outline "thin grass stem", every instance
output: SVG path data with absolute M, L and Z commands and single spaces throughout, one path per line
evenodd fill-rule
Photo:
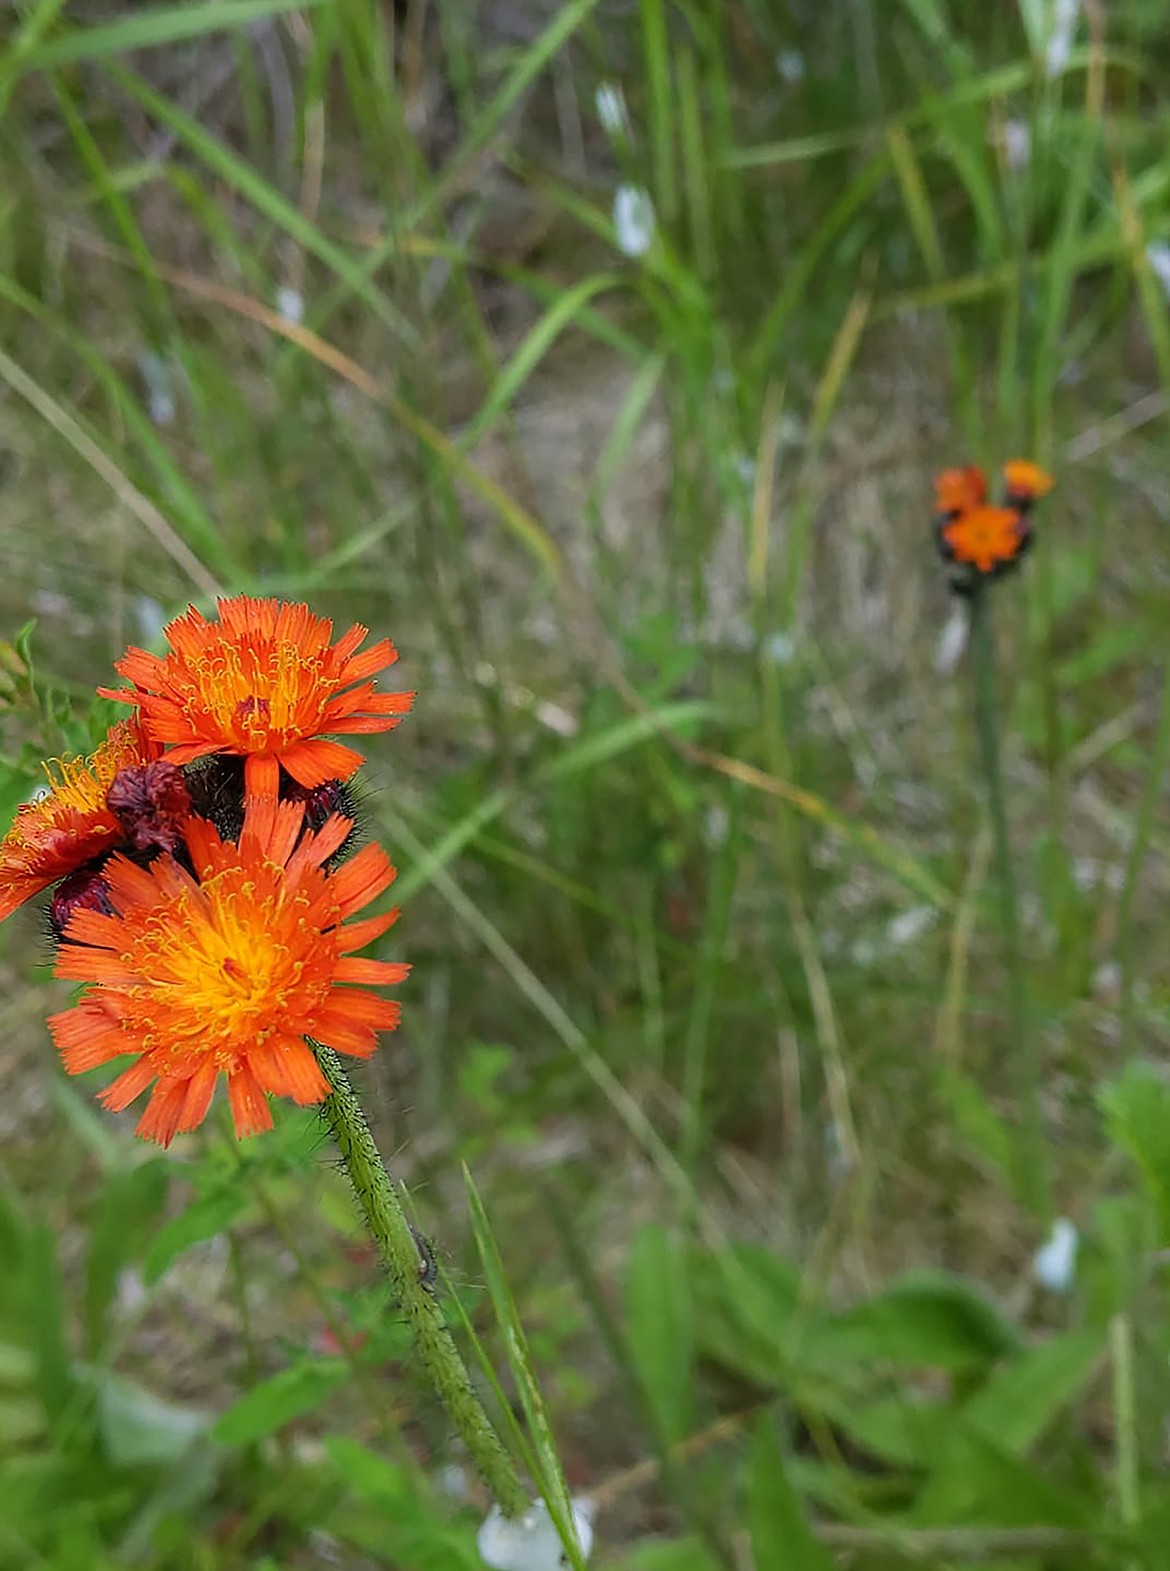
M 335 1141 L 361 1211 L 376 1244 L 394 1294 L 406 1317 L 416 1354 L 463 1442 L 473 1463 L 503 1513 L 513 1518 L 527 1511 L 530 1499 L 474 1388 L 429 1283 L 421 1279 L 419 1250 L 391 1176 L 385 1167 L 359 1101 L 334 1051 L 316 1044 L 314 1054 L 332 1089 L 320 1109 Z
M 1154 817 L 1170 758 L 1170 664 L 1163 674 L 1162 696 L 1155 735 L 1132 836 L 1128 850 L 1118 907 L 1116 948 L 1119 978 L 1121 1053 L 1123 1059 L 1128 1056 L 1131 1045 L 1134 1011 L 1134 920 L 1136 896 L 1153 828 Z
M 1048 1177 L 1040 1099 L 1041 1076 L 1038 1043 L 1032 1024 L 1022 946 L 1018 898 L 999 746 L 999 717 L 994 644 L 988 587 L 979 581 L 970 596 L 971 644 L 975 694 L 975 718 L 994 846 L 994 865 L 999 897 L 1000 934 L 1003 945 L 1014 1040 L 1012 1057 L 1017 1070 L 1022 1136 L 1017 1152 L 1019 1185 L 1024 1200 L 1046 1221 L 1049 1214 Z

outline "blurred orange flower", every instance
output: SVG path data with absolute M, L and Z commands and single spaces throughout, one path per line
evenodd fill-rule
M 103 868 L 109 911 L 79 909 L 69 918 L 55 971 L 59 977 L 92 984 L 78 1004 L 49 1018 L 50 1027 L 68 1073 L 81 1073 L 131 1053 L 136 1059 L 99 1096 L 106 1106 L 120 1111 L 154 1083 L 137 1133 L 164 1146 L 205 1119 L 219 1075 L 226 1075 L 234 1127 L 239 1138 L 273 1127 L 266 1093 L 286 1095 L 303 1105 L 320 1102 L 330 1090 L 305 1037 L 361 1058 L 374 1052 L 378 1033 L 398 1025 L 399 1004 L 367 990 L 402 981 L 410 967 L 352 956 L 395 922 L 397 911 L 356 921 L 347 920 L 388 888 L 396 873 L 382 848 L 370 844 L 337 868 L 325 869 L 353 828 L 349 819 L 333 814 L 316 834 L 303 832 L 304 804 L 261 797 L 249 803 L 238 845 L 223 840 L 211 824 L 193 816 L 184 829 L 192 873 L 170 855 L 157 856 L 146 869 L 117 854 Z
M 935 480 L 936 512 L 949 515 L 959 513 L 981 505 L 986 501 L 987 490 L 984 472 L 977 465 L 945 470 Z
M 1027 506 L 1045 496 L 1053 489 L 1055 482 L 1052 476 L 1037 465 L 1027 460 L 1014 460 L 1005 464 L 1002 470 L 1005 488 L 1005 500 L 1009 505 Z
M 1014 508 L 979 506 L 964 512 L 942 529 L 941 536 L 951 560 L 957 563 L 972 566 L 980 573 L 989 574 L 1015 562 L 1028 542 L 1028 532 L 1018 511 Z
M 373 733 L 393 729 L 412 706 L 413 692 L 378 693 L 371 678 L 398 659 L 392 643 L 384 639 L 358 655 L 368 630 L 356 624 L 334 644 L 332 622 L 311 612 L 307 605 L 241 596 L 218 601 L 218 621 L 208 621 L 193 606 L 164 630 L 170 650 L 163 658 L 132 647 L 115 668 L 134 685 L 130 689 L 100 689 L 103 695 L 138 706 L 147 735 L 168 748 L 167 759 L 181 765 L 212 754 L 240 755 L 245 761 L 245 791 L 249 798 L 278 796 L 281 769 L 309 790 L 329 780 L 347 780 L 365 760 L 357 750 L 327 738 L 327 734 Z
M 22 903 L 122 841 L 123 829 L 107 802 L 109 788 L 121 770 L 145 765 L 157 757 L 160 749 L 145 738 L 137 719 L 118 722 L 93 754 L 86 758 L 73 758 L 45 766 L 50 788 L 44 796 L 19 808 L 11 828 L 0 843 L 0 921 L 12 914 Z

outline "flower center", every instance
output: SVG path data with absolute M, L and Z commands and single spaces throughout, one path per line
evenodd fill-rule
M 240 752 L 249 753 L 286 745 L 318 729 L 334 683 L 319 654 L 305 654 L 296 644 L 286 641 L 247 645 L 218 638 L 193 658 L 175 683 L 184 702 L 194 714 L 202 709 L 218 738 L 229 737 Z
M 232 868 L 216 875 L 197 889 L 183 889 L 165 910 L 147 913 L 123 962 L 142 979 L 129 990 L 126 1016 L 150 1043 L 173 1050 L 176 1059 L 187 1059 L 192 1051 L 213 1054 L 217 1064 L 230 1072 L 248 1051 L 274 1034 L 301 1037 L 305 1022 L 328 998 L 336 957 L 336 941 L 312 919 L 310 897 L 301 889 L 290 894 L 283 886 L 284 869 L 268 863 L 259 878 L 256 869 Z M 165 1035 L 157 1030 L 157 1020 L 166 1021 Z

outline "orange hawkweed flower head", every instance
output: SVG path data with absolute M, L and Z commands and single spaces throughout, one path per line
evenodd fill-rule
M 960 595 L 972 595 L 981 583 L 1004 574 L 1017 565 L 1032 543 L 1031 507 L 1055 485 L 1051 476 L 1029 460 L 1013 460 L 1003 466 L 1004 495 L 1002 506 L 988 505 L 985 472 L 975 466 L 945 470 L 935 478 L 935 532 L 938 548 L 949 568 L 952 589 Z
M 986 502 L 987 492 L 986 479 L 983 471 L 977 465 L 945 470 L 937 476 L 935 481 L 936 509 L 938 513 L 949 515 L 965 512 Z
M 1005 489 L 1005 500 L 1010 504 L 1025 508 L 1046 495 L 1053 489 L 1055 482 L 1052 476 L 1031 461 L 1015 460 L 1005 464 L 1002 471 Z
M 981 574 L 990 574 L 1015 562 L 1024 547 L 1026 536 L 1018 510 L 1010 508 L 983 506 L 970 509 L 944 527 L 941 533 L 952 561 L 973 567 Z
M 92 984 L 78 1004 L 48 1019 L 66 1071 L 79 1074 L 130 1053 L 135 1060 L 99 1095 L 106 1107 L 120 1111 L 153 1084 L 137 1133 L 162 1145 L 203 1122 L 220 1075 L 225 1074 L 235 1131 L 241 1138 L 273 1127 L 266 1093 L 289 1096 L 301 1106 L 320 1102 L 331 1090 L 305 1037 L 361 1058 L 374 1052 L 378 1032 L 397 1026 L 400 1006 L 368 989 L 402 981 L 410 967 L 353 956 L 394 922 L 398 913 L 348 920 L 391 885 L 396 873 L 383 849 L 371 844 L 337 867 L 329 864 L 351 832 L 352 821 L 334 813 L 316 833 L 303 831 L 305 804 L 263 796 L 249 801 L 238 843 L 224 840 L 209 821 L 192 816 L 185 825 L 186 862 L 164 853 L 143 867 L 117 854 L 104 867 L 107 910 L 77 909 L 66 926 L 56 968 L 59 977 Z
M 181 765 L 216 753 L 244 757 L 246 796 L 278 797 L 281 769 L 308 789 L 352 776 L 364 759 L 358 751 L 327 736 L 392 730 L 411 708 L 414 693 L 377 693 L 372 678 L 398 658 L 388 638 L 358 654 L 368 630 L 357 623 L 334 644 L 332 622 L 311 612 L 307 605 L 241 596 L 218 601 L 218 620 L 208 621 L 193 606 L 164 630 L 170 650 L 163 658 L 132 647 L 115 668 L 134 685 L 130 689 L 100 690 L 104 695 L 138 706 L 146 734 L 168 748 L 167 759 Z
M 120 772 L 150 765 L 160 750 L 147 740 L 136 718 L 117 723 L 91 757 L 67 759 L 45 767 L 50 789 L 39 799 L 21 806 L 10 829 L 0 843 L 0 921 L 12 914 L 21 904 L 121 842 L 124 830 L 106 798 Z

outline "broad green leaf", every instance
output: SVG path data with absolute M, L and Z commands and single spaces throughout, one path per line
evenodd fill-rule
M 1092 1526 L 1097 1505 L 1091 1493 L 1064 1488 L 1027 1459 L 1006 1453 L 992 1441 L 969 1430 L 954 1430 L 940 1453 L 936 1471 L 920 1496 L 912 1516 L 920 1526 L 940 1526 L 958 1521 L 997 1527 L 1053 1526 L 1075 1528 Z
M 182 1213 L 164 1224 L 155 1237 L 147 1253 L 143 1269 L 144 1279 L 148 1286 L 158 1281 L 174 1260 L 189 1247 L 221 1234 L 243 1210 L 249 1198 L 241 1185 L 215 1190 L 197 1199 Z
M 802 1343 L 802 1357 L 821 1369 L 831 1369 L 850 1362 L 884 1362 L 913 1367 L 933 1367 L 957 1372 L 984 1368 L 1020 1347 L 1019 1332 L 979 1289 L 959 1278 L 941 1271 L 921 1270 L 896 1278 L 872 1298 L 810 1329 Z
M 683 1240 L 675 1233 L 654 1223 L 643 1227 L 634 1239 L 625 1272 L 624 1293 L 628 1345 L 661 1439 L 672 1446 L 682 1441 L 694 1426 L 693 1369 L 695 1350 L 695 1316 L 688 1273 L 687 1251 Z
M 689 1273 L 696 1306 L 696 1337 L 699 1348 L 707 1356 L 765 1388 L 784 1385 L 791 1372 L 791 1349 L 801 1322 L 810 1312 L 800 1305 L 800 1272 L 795 1265 L 760 1245 L 738 1243 L 718 1252 L 697 1251 Z
M 898 1466 L 916 1467 L 931 1464 L 939 1453 L 940 1442 L 957 1421 L 953 1408 L 939 1400 L 928 1400 L 909 1391 L 892 1393 L 871 1401 L 860 1400 L 852 1393 L 838 1394 L 830 1390 L 817 1393 L 820 1411 L 855 1444 L 874 1457 Z
M 1055 1336 L 998 1369 L 962 1409 L 960 1422 L 978 1431 L 1005 1452 L 1025 1452 L 1085 1385 L 1103 1355 L 1103 1338 L 1098 1330 L 1085 1330 Z
M 320 1407 L 349 1375 L 349 1364 L 343 1359 L 323 1359 L 300 1363 L 284 1370 L 257 1386 L 240 1398 L 217 1419 L 211 1431 L 212 1439 L 225 1446 L 238 1446 L 250 1444 L 278 1430 L 291 1421 Z
M 832 1571 L 833 1559 L 813 1533 L 801 1500 L 793 1489 L 773 1414 L 765 1413 L 757 1426 L 749 1452 L 748 1521 L 755 1571 Z

